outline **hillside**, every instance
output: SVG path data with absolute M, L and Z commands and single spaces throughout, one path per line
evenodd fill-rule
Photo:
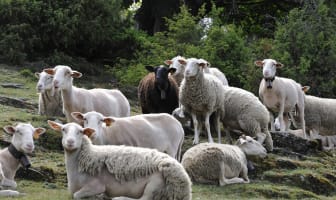
M 209 200 L 228 199 L 273 199 L 277 198 L 286 199 L 336 199 L 336 151 L 326 152 L 315 151 L 308 154 L 286 151 L 280 148 L 276 148 L 274 152 L 270 154 L 263 160 L 253 159 L 256 169 L 249 174 L 251 184 L 233 185 L 222 187 L 207 185 L 201 185 L 195 184 L 193 187 L 193 199 L 205 199 Z M 31 122 L 35 127 L 40 126 L 46 128 L 47 132 L 36 143 L 37 145 L 34 157 L 31 158 L 33 168 L 39 172 L 33 173 L 25 173 L 22 169 L 19 177 L 15 178 L 18 184 L 18 190 L 27 194 L 19 199 L 32 199 L 36 200 L 41 199 L 71 199 L 66 187 L 66 175 L 64 163 L 64 159 L 60 141 L 61 136 L 49 128 L 46 122 L 48 118 L 37 115 L 37 103 L 38 95 L 35 89 L 36 79 L 31 71 L 27 70 L 18 69 L 4 65 L 0 65 L 0 85 L 6 83 L 11 83 L 22 84 L 22 88 L 5 88 L 0 86 L 0 96 L 15 98 L 28 103 L 32 107 L 24 108 L 15 107 L 15 105 L 0 104 L 0 126 L 10 125 L 20 121 L 27 122 Z M 136 99 L 136 88 L 119 86 L 120 88 L 130 100 L 132 107 L 132 115 L 139 113 L 139 109 Z M 106 85 L 97 80 L 83 76 L 80 85 L 75 81 L 73 82 L 77 85 L 82 87 L 86 81 L 90 80 L 90 84 L 85 84 L 91 87 L 102 87 L 111 88 L 111 85 Z M 188 134 L 183 147 L 184 151 L 191 146 L 192 140 L 192 135 Z M 206 137 L 201 137 L 202 141 L 206 141 Z M 6 144 L 1 144 L 3 148 Z M 58 120 L 66 120 L 62 118 Z

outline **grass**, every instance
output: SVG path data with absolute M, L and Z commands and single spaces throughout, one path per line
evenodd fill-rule
M 193 184 L 193 200 L 249 199 L 336 199 L 336 170 L 335 165 L 336 155 L 336 151 L 331 152 L 322 152 L 318 154 L 305 156 L 304 158 L 287 157 L 282 155 L 270 154 L 265 160 L 253 160 L 255 164 L 256 170 L 249 174 L 251 184 L 228 185 L 224 187 L 220 187 L 212 185 L 207 185 Z M 0 127 L 18 122 L 30 122 L 36 127 L 40 126 L 46 128 L 47 132 L 36 142 L 37 146 L 34 157 L 30 158 L 34 168 L 50 172 L 53 177 L 49 180 L 44 180 L 36 181 L 25 178 L 17 178 L 18 187 L 17 190 L 27 194 L 17 199 L 35 200 L 44 199 L 62 200 L 71 199 L 66 187 L 66 175 L 63 152 L 60 143 L 60 134 L 53 131 L 46 125 L 47 118 L 38 115 L 36 110 L 16 108 L 0 104 Z M 7 66 L 0 65 L 0 84 L 9 82 L 14 83 L 20 83 L 24 84 L 23 89 L 0 88 L 0 95 L 5 96 L 25 99 L 30 102 L 37 103 L 38 97 L 35 89 L 36 79 L 32 78 L 32 73 L 16 69 L 12 69 Z M 132 107 L 131 112 L 132 115 L 138 114 L 140 110 L 136 100 L 136 92 L 130 90 L 126 93 L 132 95 L 129 96 Z M 186 135 L 182 153 L 192 146 L 193 135 Z M 90 87 L 104 87 L 103 83 L 96 81 L 91 83 Z M 206 137 L 201 137 L 201 142 L 207 141 Z M 80 82 L 86 82 L 84 76 Z M 2 198 L 11 200 L 14 198 Z

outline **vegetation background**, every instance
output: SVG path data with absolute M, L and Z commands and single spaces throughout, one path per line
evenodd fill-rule
M 335 0 L 284 0 L 280 1 L 264 0 L 167 0 L 163 1 L 151 0 L 71 0 L 1 0 L 0 5 L 0 64 L 0 78 L 1 82 L 14 82 L 24 84 L 24 89 L 1 89 L 0 94 L 37 103 L 37 95 L 35 89 L 36 80 L 33 73 L 47 67 L 59 64 L 68 65 L 84 74 L 83 80 L 76 80 L 76 85 L 89 88 L 119 86 L 131 101 L 133 115 L 140 112 L 136 102 L 136 87 L 140 79 L 146 74 L 145 65 L 163 65 L 164 61 L 178 55 L 189 57 L 202 57 L 225 73 L 231 86 L 241 87 L 257 94 L 259 83 L 262 77 L 261 69 L 253 65 L 256 59 L 273 58 L 285 65 L 278 73 L 282 76 L 292 78 L 303 85 L 311 86 L 310 94 L 332 98 L 336 97 L 336 4 Z M 335 151 L 308 155 L 286 155 L 272 154 L 258 166 L 256 172 L 250 174 L 252 184 L 242 185 L 234 185 L 222 188 L 215 186 L 193 185 L 193 199 L 263 199 L 273 198 L 304 199 L 334 199 L 336 187 Z M 36 156 L 32 158 L 33 166 L 45 173 L 50 173 L 52 178 L 41 183 L 35 180 L 19 179 L 19 190 L 28 193 L 23 199 L 71 199 L 66 190 L 66 176 L 59 135 L 49 130 L 37 143 Z M 47 128 L 46 117 L 37 115 L 37 110 L 24 109 L 0 104 L 0 127 L 19 121 L 30 121 L 33 125 Z M 192 136 L 187 136 L 184 149 L 191 146 Z M 204 19 L 212 19 L 211 27 Z

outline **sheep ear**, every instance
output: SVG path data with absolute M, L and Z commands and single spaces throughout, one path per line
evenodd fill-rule
M 106 126 L 111 126 L 114 121 L 115 123 L 115 120 L 114 119 L 110 117 L 107 117 L 102 120 L 105 122 Z
M 276 64 L 277 69 L 278 68 L 282 68 L 284 65 L 282 63 L 278 62 Z
M 83 122 L 84 120 L 84 115 L 82 113 L 78 112 L 72 112 L 71 115 L 73 118 L 79 122 Z
M 176 68 L 169 68 L 168 71 L 168 73 L 174 74 L 176 72 Z
M 71 75 L 73 78 L 78 78 L 82 77 L 82 73 L 81 73 L 77 71 L 72 70 Z
M 40 135 L 44 134 L 46 130 L 47 129 L 42 128 L 38 127 L 40 128 L 36 128 L 34 132 L 33 137 L 34 139 L 38 139 Z
M 167 65 L 170 65 L 174 62 L 171 60 L 167 60 L 163 62 Z
M 13 135 L 14 134 L 16 130 L 15 127 L 11 126 L 6 126 L 3 128 L 5 131 L 5 132 L 11 135 Z
M 202 62 L 200 63 L 198 63 L 201 68 L 205 68 L 207 65 L 206 63 Z
M 259 67 L 263 67 L 263 61 L 259 60 L 258 60 L 254 62 L 255 65 Z
M 148 70 L 146 71 L 153 72 L 154 72 L 154 67 L 152 66 L 151 66 L 148 65 L 144 67 Z
M 178 62 L 183 65 L 186 65 L 187 63 L 188 62 L 184 59 L 178 59 Z
M 55 74 L 55 70 L 52 68 L 49 68 L 42 70 L 48 74 L 53 75 Z
M 48 121 L 49 126 L 54 130 L 59 131 L 63 130 L 62 129 L 62 127 L 63 125 L 53 121 L 49 120 Z
M 39 72 L 35 72 L 34 74 L 36 78 L 39 78 L 40 77 L 40 73 Z
M 91 135 L 92 137 L 95 132 L 95 130 L 91 128 L 84 128 L 83 130 L 83 134 L 89 137 L 90 139 Z
M 303 92 L 306 93 L 309 91 L 310 87 L 311 86 L 303 86 L 302 89 Z

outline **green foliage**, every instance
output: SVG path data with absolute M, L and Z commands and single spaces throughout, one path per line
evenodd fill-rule
M 281 71 L 283 76 L 287 76 L 294 79 L 302 84 L 311 86 L 310 94 L 326 97 L 335 97 L 336 87 L 335 75 L 336 51 L 336 18 L 333 10 L 329 8 L 320 0 L 316 8 L 307 3 L 303 9 L 294 9 L 290 12 L 287 23 L 279 24 L 275 36 L 274 58 L 281 62 L 286 66 Z

